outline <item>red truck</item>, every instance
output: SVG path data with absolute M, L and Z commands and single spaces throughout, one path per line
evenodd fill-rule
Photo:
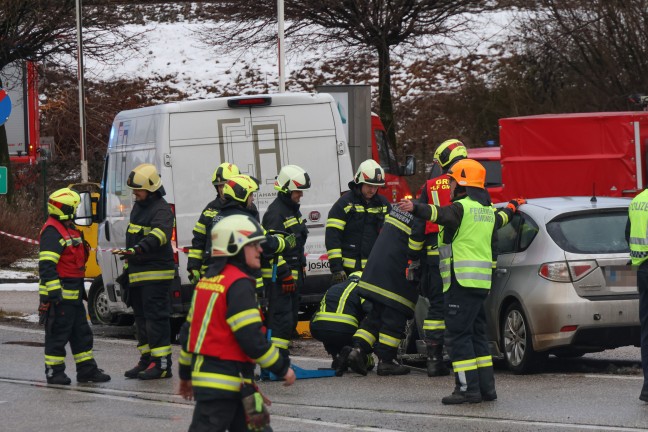
M 633 197 L 647 186 L 647 174 L 648 112 L 600 112 L 596 113 L 551 114 L 499 119 L 500 148 L 469 149 L 469 156 L 482 162 L 487 168 L 487 185 L 494 202 L 502 202 L 520 196 L 527 198 L 554 196 L 590 196 Z M 501 182 L 498 178 L 496 161 L 501 160 Z
M 6 76 L 2 83 L 5 87 L 12 101 L 12 111 L 5 125 L 11 162 L 32 164 L 36 161 L 40 147 L 40 126 L 38 92 L 38 77 L 35 64 L 31 62 L 14 62 L 6 67 L 3 71 Z

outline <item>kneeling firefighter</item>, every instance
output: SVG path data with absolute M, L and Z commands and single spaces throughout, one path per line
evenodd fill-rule
M 65 346 L 69 342 L 75 362 L 78 382 L 107 382 L 111 377 L 98 368 L 93 353 L 93 335 L 86 318 L 87 314 L 83 301 L 85 294 L 84 280 L 86 263 L 90 248 L 74 225 L 73 219 L 80 201 L 78 193 L 68 188 L 55 191 L 48 198 L 48 218 L 41 230 L 39 260 L 39 288 L 41 321 L 46 324 L 45 337 L 45 371 L 48 384 L 70 385 L 71 380 L 65 373 Z

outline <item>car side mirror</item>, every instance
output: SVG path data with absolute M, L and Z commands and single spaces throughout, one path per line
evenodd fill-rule
M 89 192 L 82 192 L 78 194 L 80 195 L 81 200 L 76 212 L 75 217 L 74 224 L 81 226 L 88 226 L 92 225 L 93 221 L 92 206 L 92 201 L 91 196 Z
M 405 165 L 399 167 L 400 175 L 403 176 L 411 176 L 415 174 L 416 170 L 416 159 L 414 155 L 407 155 L 406 158 Z

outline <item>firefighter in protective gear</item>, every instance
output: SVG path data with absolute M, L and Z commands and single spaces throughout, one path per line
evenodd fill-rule
M 482 165 L 472 159 L 464 159 L 455 163 L 449 170 L 452 204 L 442 207 L 432 204 L 414 204 L 409 200 L 403 200 L 399 205 L 403 210 L 412 212 L 416 217 L 435 222 L 440 225 L 439 238 L 440 270 L 443 283 L 444 301 L 444 317 L 446 328 L 445 343 L 452 362 L 455 378 L 455 388 L 452 394 L 442 399 L 442 404 L 478 403 L 484 400 L 491 401 L 497 399 L 492 362 L 486 334 L 486 319 L 483 303 L 491 287 L 493 250 L 492 238 L 495 231 L 507 223 L 524 199 L 512 200 L 504 210 L 496 210 L 492 205 L 484 185 L 486 171 Z
M 310 331 L 312 336 L 323 343 L 326 350 L 333 358 L 331 369 L 338 369 L 338 356 L 344 347 L 352 344 L 352 338 L 358 328 L 360 322 L 371 309 L 371 303 L 358 295 L 357 288 L 362 272 L 352 272 L 347 279 L 330 287 L 326 292 L 321 301 L 319 310 L 313 315 L 310 325 Z M 373 366 L 373 356 L 368 354 L 367 359 L 369 365 Z
M 39 268 L 39 294 L 40 300 L 39 313 L 46 314 L 43 318 L 46 324 L 45 335 L 45 371 L 48 384 L 70 385 L 71 380 L 65 373 L 65 346 L 69 341 L 75 362 L 78 382 L 107 382 L 111 377 L 98 368 L 93 353 L 93 335 L 86 318 L 87 313 L 83 303 L 85 292 L 84 286 L 85 266 L 90 248 L 72 222 L 81 198 L 78 193 L 68 188 L 55 191 L 48 198 L 48 218 L 41 230 L 40 237 Z
M 181 331 L 181 352 L 179 362 L 180 388 L 179 392 L 186 400 L 197 400 L 189 432 L 258 430 L 269 425 L 269 416 L 266 409 L 250 409 L 242 403 L 242 392 L 251 386 L 253 394 L 257 390 L 254 381 L 255 363 L 285 379 L 284 385 L 292 385 L 295 380 L 295 373 L 290 367 L 289 359 L 279 354 L 278 350 L 266 337 L 255 295 L 255 282 L 251 272 L 260 268 L 261 243 L 266 238 L 263 230 L 256 220 L 249 215 L 237 214 L 218 220 L 211 233 L 213 256 L 205 275 L 196 286 L 190 311 Z M 248 429 L 253 424 L 260 429 Z
M 417 219 L 412 229 L 412 234 L 410 238 L 410 248 L 418 253 L 410 257 L 414 268 L 418 262 L 420 266 L 420 292 L 428 300 L 429 304 L 427 315 L 423 323 L 423 338 L 425 342 L 427 353 L 427 373 L 429 377 L 449 375 L 450 371 L 443 361 L 443 340 L 445 331 L 443 293 L 443 285 L 439 269 L 438 237 L 439 227 L 436 223 Z M 450 177 L 446 174 L 452 165 L 460 160 L 467 158 L 467 150 L 460 140 L 449 139 L 439 145 L 434 154 L 434 163 L 440 167 L 442 174 L 430 179 L 422 186 L 418 202 L 422 204 L 433 204 L 439 206 L 445 206 L 451 203 L 450 190 Z
M 133 192 L 134 202 L 126 235 L 126 247 L 132 251 L 125 260 L 124 271 L 127 276 L 127 287 L 122 287 L 128 294 L 128 304 L 132 306 L 134 313 L 140 358 L 136 366 L 124 373 L 125 377 L 146 380 L 172 377 L 171 363 L 170 316 L 171 309 L 170 296 L 171 287 L 177 271 L 174 260 L 171 239 L 175 218 L 169 205 L 163 197 L 165 193 L 160 175 L 154 165 L 143 163 L 132 170 L 127 180 L 127 185 Z
M 287 356 L 290 339 L 297 325 L 299 305 L 299 297 L 304 281 L 304 275 L 306 263 L 304 248 L 308 234 L 306 223 L 299 210 L 301 198 L 304 190 L 310 189 L 311 184 L 309 174 L 303 169 L 295 165 L 287 165 L 282 167 L 275 181 L 274 187 L 278 192 L 277 197 L 269 206 L 263 217 L 262 224 L 265 229 L 284 232 L 295 236 L 296 247 L 283 253 L 283 257 L 292 273 L 284 278 L 277 276 L 275 283 L 271 281 L 265 288 L 269 295 L 268 318 L 269 327 L 272 331 L 272 341 L 280 350 L 282 354 Z
M 384 170 L 375 160 L 369 159 L 361 163 L 353 180 L 348 185 L 350 190 L 340 197 L 332 207 L 328 215 L 325 234 L 325 241 L 332 279 L 332 283 L 339 283 L 345 280 L 350 273 L 363 270 L 380 231 L 383 225 L 385 217 L 391 207 L 385 197 L 377 194 L 378 188 L 385 185 Z
M 411 370 L 397 362 L 397 350 L 403 338 L 407 321 L 413 317 L 418 294 L 416 287 L 406 279 L 407 259 L 409 253 L 409 238 L 415 218 L 409 213 L 401 211 L 397 206 L 393 206 L 385 219 L 384 225 L 372 250 L 358 285 L 358 294 L 372 303 L 372 309 L 363 320 L 353 337 L 353 346 L 344 347 L 339 356 L 339 367 L 336 372 L 338 376 L 342 375 L 348 366 L 354 371 L 362 375 L 368 374 L 365 360 L 367 355 L 374 351 L 378 359 L 377 374 L 382 376 L 391 375 L 405 375 Z
M 192 231 L 193 234 L 192 245 L 188 252 L 188 260 L 187 269 L 190 279 L 193 284 L 197 283 L 207 266 L 207 261 L 211 255 L 211 249 L 210 238 L 207 233 L 212 228 L 214 218 L 224 203 L 225 201 L 223 190 L 226 181 L 233 176 L 240 174 L 237 166 L 228 162 L 224 162 L 217 167 L 212 176 L 212 183 L 216 189 L 217 195 L 213 201 L 209 202 L 202 212 Z
M 228 216 L 235 214 L 249 215 L 259 222 L 259 213 L 254 203 L 254 194 L 258 189 L 258 180 L 246 175 L 238 175 L 230 178 L 223 186 L 223 192 L 224 202 L 219 212 L 213 220 L 213 224 Z M 264 295 L 264 280 L 272 278 L 272 265 L 277 262 L 277 275 L 281 278 L 293 278 L 290 269 L 280 254 L 286 250 L 289 250 L 295 246 L 294 236 L 288 236 L 281 234 L 272 235 L 265 232 L 266 238 L 262 245 L 263 250 L 261 271 L 255 271 L 257 295 L 261 300 Z
M 629 206 L 629 219 L 626 228 L 626 235 L 630 248 L 630 254 L 632 265 L 637 267 L 637 284 L 639 295 L 639 314 L 641 326 L 640 331 L 640 337 L 641 357 L 644 380 L 639 399 L 648 403 L 648 189 L 635 196 Z

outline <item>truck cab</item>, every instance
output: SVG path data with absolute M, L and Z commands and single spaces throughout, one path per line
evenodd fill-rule
M 404 166 L 399 165 L 393 150 L 389 143 L 385 128 L 380 118 L 377 114 L 371 113 L 371 135 L 372 141 L 371 158 L 378 162 L 385 171 L 385 186 L 379 189 L 378 193 L 386 197 L 389 202 L 397 202 L 404 198 L 412 199 L 412 193 L 404 176 L 413 175 L 415 171 L 415 162 L 412 156 L 408 157 Z

